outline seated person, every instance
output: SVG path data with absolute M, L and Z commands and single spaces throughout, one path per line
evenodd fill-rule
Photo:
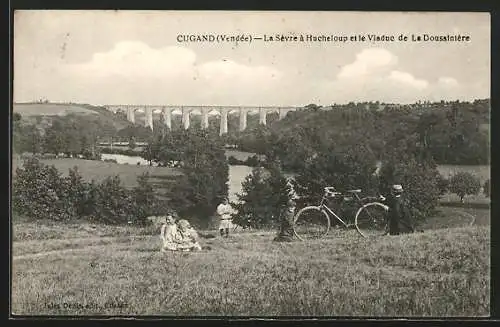
M 167 250 L 174 251 L 178 249 L 178 244 L 180 239 L 177 226 L 172 214 L 168 214 L 165 218 L 165 223 L 161 227 L 161 232 L 162 246 L 161 251 L 166 252 Z
M 196 250 L 200 250 L 202 249 L 198 241 L 199 239 L 198 233 L 196 231 L 190 224 L 187 220 L 182 219 L 177 222 L 179 237 L 177 247 L 178 250 L 189 251 Z

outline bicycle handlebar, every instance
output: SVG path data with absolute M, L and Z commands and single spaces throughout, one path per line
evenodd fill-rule
M 335 188 L 333 187 L 325 187 L 324 190 L 325 195 L 328 194 L 326 195 L 333 196 L 340 195 L 343 193 L 335 191 Z
M 333 186 L 327 186 L 329 187 L 324 187 L 324 190 L 325 194 L 328 194 L 333 196 L 338 195 L 344 194 L 341 192 L 337 192 Z M 380 201 L 385 201 L 386 199 L 383 195 L 379 195 L 379 197 L 378 197 Z

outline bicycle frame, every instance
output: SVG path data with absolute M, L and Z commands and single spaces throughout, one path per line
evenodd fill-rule
M 323 209 L 329 214 L 337 219 L 345 228 L 349 228 L 349 227 L 354 224 L 348 224 L 327 205 L 323 202 L 327 199 L 326 194 L 323 194 L 322 198 L 318 206 L 322 209 Z M 358 203 L 362 200 L 361 199 L 357 193 L 353 193 L 353 197 L 355 198 Z M 342 194 L 344 198 L 345 196 L 346 195 Z M 346 201 L 343 199 L 342 202 Z
M 340 217 L 325 204 L 323 203 L 321 203 L 320 206 L 323 210 L 324 208 L 326 212 L 337 219 L 337 220 L 343 224 L 345 228 L 348 228 L 350 225 L 343 221 L 341 217 Z

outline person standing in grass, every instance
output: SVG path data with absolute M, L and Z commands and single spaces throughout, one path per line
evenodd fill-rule
M 227 198 L 224 198 L 222 202 L 218 205 L 217 209 L 217 213 L 220 217 L 221 221 L 219 227 L 220 235 L 228 237 L 229 235 L 229 229 L 233 227 L 231 213 L 232 213 L 232 209 L 229 203 Z
M 177 250 L 188 251 L 193 251 L 202 250 L 202 249 L 199 243 L 199 238 L 198 234 L 194 228 L 190 224 L 186 219 L 180 219 L 177 224 L 178 225 L 179 239 L 177 246 Z
M 280 218 L 281 222 L 280 229 L 278 235 L 274 239 L 274 241 L 280 241 L 289 242 L 293 241 L 294 232 L 293 227 L 296 205 L 294 199 L 289 199 L 287 206 L 283 211 Z
M 415 228 L 409 211 L 405 200 L 403 196 L 403 188 L 400 184 L 396 184 L 391 186 L 391 192 L 387 200 L 387 204 L 389 207 L 388 213 L 389 235 L 398 235 L 402 232 L 415 232 Z
M 161 252 L 176 251 L 178 247 L 179 236 L 176 223 L 173 214 L 169 213 L 165 218 L 165 223 L 161 227 L 161 233 L 162 245 Z

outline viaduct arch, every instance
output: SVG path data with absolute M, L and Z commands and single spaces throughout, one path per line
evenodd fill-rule
M 210 113 L 217 112 L 220 116 L 220 135 L 228 133 L 228 113 L 239 112 L 239 130 L 244 131 L 247 127 L 247 117 L 249 112 L 258 112 L 259 116 L 259 123 L 265 125 L 267 124 L 266 118 L 268 113 L 277 112 L 280 120 L 284 118 L 289 111 L 295 111 L 297 107 L 255 107 L 233 106 L 163 106 L 141 105 L 108 105 L 104 107 L 114 113 L 121 111 L 126 112 L 128 122 L 135 123 L 135 112 L 139 110 L 144 111 L 145 115 L 145 127 L 153 128 L 153 112 L 160 112 L 164 124 L 170 129 L 172 128 L 172 112 L 179 109 L 182 113 L 182 124 L 185 129 L 190 128 L 190 119 L 191 113 L 195 111 L 201 113 L 202 119 L 202 128 L 208 128 L 209 124 L 208 118 Z

